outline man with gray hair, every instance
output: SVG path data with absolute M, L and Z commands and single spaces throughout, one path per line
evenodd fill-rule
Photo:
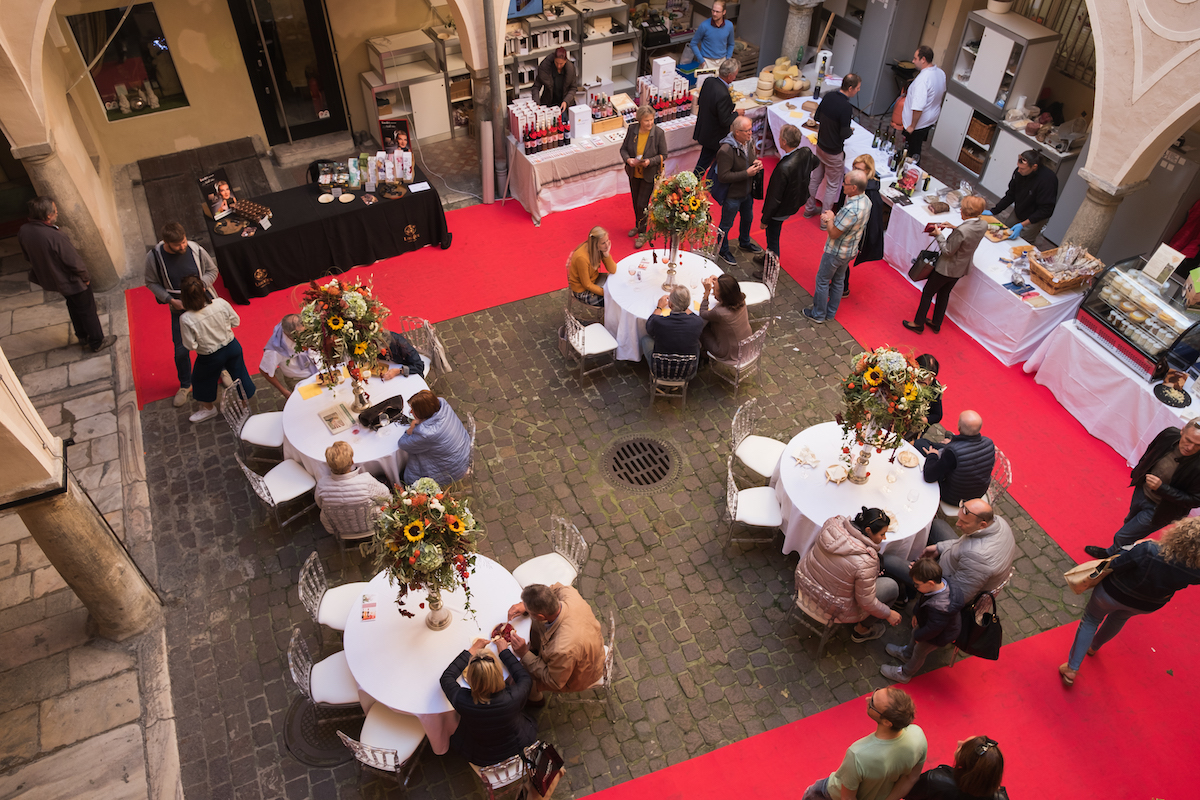
M 535 706 L 544 702 L 543 692 L 559 693 L 583 691 L 596 683 L 603 675 L 606 659 L 601 626 L 587 601 L 571 586 L 558 583 L 551 586 L 531 583 L 522 590 L 520 602 L 511 606 L 507 615 L 510 620 L 526 615 L 532 617 L 530 641 L 513 632 L 511 640 L 513 652 L 518 656 L 534 681 L 534 687 L 529 696 L 529 702 Z
M 647 335 L 641 337 L 641 348 L 648 365 L 653 367 L 653 354 L 674 355 L 698 355 L 700 351 L 700 336 L 706 322 L 692 311 L 690 291 L 686 286 L 675 285 L 669 295 L 661 296 L 656 310 L 646 322 Z
M 783 222 L 800 210 L 807 200 L 809 176 L 817 161 L 812 151 L 801 146 L 804 136 L 798 127 L 789 124 L 782 127 L 779 135 L 780 145 L 783 155 L 773 171 L 764 196 L 761 217 L 761 223 L 766 235 L 767 250 L 780 257 L 780 237 Z M 754 263 L 765 264 L 765 251 L 754 256 Z M 761 270 L 753 274 L 754 279 L 761 280 L 763 275 Z
M 299 314 L 288 314 L 277 324 L 264 348 L 260 368 L 260 372 L 268 382 L 278 390 L 285 398 L 290 397 L 292 387 L 297 382 L 313 375 L 317 370 L 315 363 L 307 351 L 297 351 L 293 336 L 303 328 Z M 283 377 L 283 381 L 276 377 L 277 371 Z
M 1089 545 L 1083 549 L 1091 558 L 1104 558 L 1117 553 L 1121 549 L 1188 515 L 1192 509 L 1200 505 L 1200 417 L 1187 422 L 1182 429 L 1171 427 L 1164 429 L 1150 443 L 1131 473 L 1132 497 L 1129 512 L 1122 526 L 1115 534 L 1113 544 L 1107 548 Z
M 703 179 L 709 172 L 715 160 L 722 139 L 729 133 L 731 125 L 740 112 L 736 111 L 728 88 L 740 68 L 740 63 L 735 59 L 725 59 L 719 66 L 717 76 L 719 80 L 709 79 L 702 82 L 698 100 L 693 139 L 701 145 L 701 153 L 694 170 L 697 177 Z
M 857 254 L 864 229 L 870 216 L 871 202 L 865 195 L 867 180 L 865 173 L 859 170 L 853 170 L 844 177 L 843 188 L 846 199 L 842 209 L 835 215 L 831 209 L 822 213 L 822 227 L 827 233 L 827 240 L 817 273 L 813 305 L 802 310 L 803 315 L 818 324 L 834 318 L 843 296 L 844 283 L 850 260 Z
M 727 266 L 737 266 L 730 248 L 729 236 L 735 217 L 740 216 L 738 243 L 739 249 L 745 252 L 758 253 L 763 249 L 750 238 L 753 218 L 753 185 L 755 176 L 762 172 L 764 165 L 757 155 L 752 138 L 752 122 L 748 117 L 742 116 L 733 120 L 731 132 L 723 138 L 717 156 L 717 176 L 713 188 L 713 196 L 721 205 L 720 227 L 722 238 L 719 256 Z

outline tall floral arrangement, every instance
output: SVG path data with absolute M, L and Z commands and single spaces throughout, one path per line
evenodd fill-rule
M 409 487 L 395 486 L 390 499 L 382 508 L 376 522 L 375 538 L 376 566 L 387 571 L 399 587 L 397 602 L 404 617 L 414 615 L 403 607 L 408 591 L 426 590 L 431 605 L 443 590 L 448 591 L 461 584 L 467 597 L 466 610 L 470 611 L 471 590 L 467 582 L 482 533 L 465 502 L 451 495 L 430 478 L 422 478 Z
M 371 285 L 357 282 L 341 282 L 335 278 L 322 286 L 312 281 L 303 296 L 304 304 L 300 313 L 303 329 L 295 333 L 294 340 L 298 349 L 310 349 L 321 355 L 322 370 L 330 381 L 334 381 L 338 363 L 347 360 L 347 369 L 355 380 L 361 380 L 361 369 L 374 364 L 387 344 L 386 331 L 382 322 L 391 312 L 375 297 Z
M 677 237 L 678 244 L 707 245 L 712 223 L 708 192 L 709 182 L 698 179 L 692 171 L 683 171 L 663 180 L 656 187 L 651 198 L 648 211 L 648 231 L 652 236 Z
M 919 367 L 911 356 L 889 347 L 882 347 L 869 352 L 864 352 L 855 357 L 850 372 L 842 381 L 844 411 L 835 416 L 842 428 L 846 445 L 843 449 L 848 454 L 850 441 L 878 449 L 897 449 L 907 436 L 922 430 L 930 404 L 942 393 L 944 386 L 934 385 L 932 373 Z

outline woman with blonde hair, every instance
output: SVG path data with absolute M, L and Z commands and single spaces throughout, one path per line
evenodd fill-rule
M 501 636 L 493 640 L 499 650 L 499 658 L 508 670 L 513 683 L 506 685 L 497 656 L 487 649 L 490 640 L 479 637 L 447 667 L 440 679 L 442 690 L 462 720 L 450 740 L 450 747 L 476 766 L 483 767 L 499 763 L 521 752 L 538 739 L 536 722 L 523 711 L 532 687 L 532 679 L 521 662 L 511 651 L 509 642 Z M 464 677 L 470 688 L 466 690 L 457 682 L 460 675 Z
M 1130 617 L 1154 612 L 1166 605 L 1177 591 L 1188 586 L 1200 584 L 1200 518 L 1188 517 L 1168 528 L 1159 541 L 1143 539 L 1121 550 L 1110 563 L 1112 572 L 1093 588 L 1070 651 L 1068 661 L 1060 666 L 1059 673 L 1064 686 L 1072 686 L 1086 654 L 1092 657 L 1109 641 L 1118 634 Z
M 611 242 L 609 235 L 603 227 L 597 226 L 590 231 L 588 238 L 573 251 L 568 261 L 568 275 L 569 289 L 576 298 L 587 305 L 600 307 L 604 305 L 604 293 L 603 284 L 607 275 L 601 276 L 599 270 L 602 265 L 607 274 L 614 274 L 616 265 L 610 254 Z
M 649 105 L 641 105 L 636 112 L 636 124 L 629 126 L 620 151 L 630 183 L 631 197 L 635 213 L 635 227 L 628 232 L 631 237 L 637 236 L 635 246 L 639 249 L 645 245 L 647 238 L 647 223 L 648 207 L 657 177 L 665 163 L 668 147 L 664 131 L 655 124 L 655 112 Z

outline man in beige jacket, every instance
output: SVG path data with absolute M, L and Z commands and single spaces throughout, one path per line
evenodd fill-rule
M 551 586 L 532 584 L 522 590 L 522 601 L 509 609 L 509 620 L 527 614 L 533 618 L 530 642 L 515 634 L 512 641 L 513 649 L 535 681 L 529 700 L 534 704 L 544 703 L 543 692 L 575 692 L 585 690 L 599 680 L 604 670 L 605 656 L 601 627 L 590 606 L 575 588 L 558 583 Z

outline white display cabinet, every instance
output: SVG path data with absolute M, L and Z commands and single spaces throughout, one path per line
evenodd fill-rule
M 360 82 L 372 135 L 381 142 L 380 121 L 407 118 L 411 123 L 413 135 L 421 142 L 437 141 L 450 137 L 451 129 L 446 75 L 438 61 L 436 46 L 425 32 L 417 31 L 374 38 L 367 41 L 368 57 L 373 70 L 360 74 Z
M 455 29 L 444 26 L 436 26 L 426 29 L 426 33 L 434 43 L 438 64 L 446 79 L 446 93 L 451 132 L 452 136 L 467 135 L 470 130 L 470 120 L 473 109 L 472 92 L 472 81 L 469 69 L 462 54 L 461 44 Z
M 579 69 L 580 84 L 611 83 L 615 92 L 631 92 L 635 89 L 640 52 L 640 36 L 630 26 L 630 7 L 620 0 L 598 0 L 594 2 L 573 2 L 570 7 L 579 15 L 582 48 Z

